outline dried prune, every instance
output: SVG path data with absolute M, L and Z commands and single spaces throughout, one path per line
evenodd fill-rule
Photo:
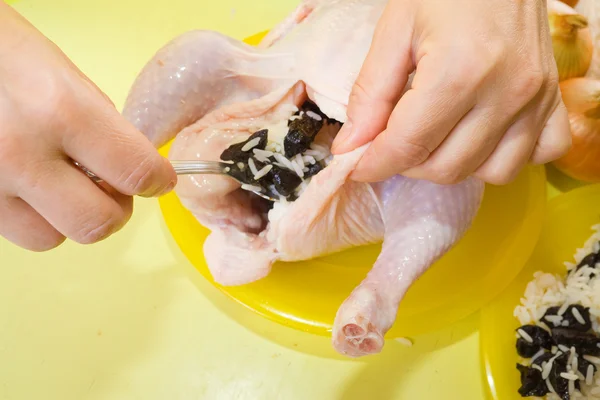
M 293 194 L 294 190 L 299 186 L 302 181 L 295 173 L 285 169 L 277 167 L 275 164 L 269 174 L 272 182 L 277 192 L 282 196 L 287 197 Z
M 590 316 L 589 308 L 587 308 L 577 304 L 578 305 L 570 305 L 562 315 L 563 321 L 567 321 L 568 325 L 563 327 L 574 330 L 581 332 L 586 332 L 590 330 L 592 326 Z M 541 320 L 545 323 L 550 327 L 554 327 L 556 325 L 547 319 L 548 316 L 554 316 L 558 315 L 559 307 L 550 307 L 543 316 Z M 583 324 L 576 318 L 573 309 L 575 309 L 578 311 L 580 316 L 583 318 L 584 322 Z
M 544 362 L 548 362 L 550 359 L 554 357 L 554 356 L 552 353 L 548 352 L 544 352 L 543 354 L 538 357 L 534 360 L 533 360 L 532 364 L 535 364 L 541 367 L 542 366 Z
M 563 345 L 567 347 L 575 347 L 578 354 L 595 356 L 600 355 L 600 347 L 598 347 L 600 340 L 593 334 L 581 332 L 566 328 L 552 328 L 552 337 L 555 343 Z
M 284 139 L 284 153 L 288 159 L 304 152 L 308 149 L 323 125 L 323 120 L 317 120 L 310 117 L 305 113 L 300 118 L 290 121 L 288 125 L 289 131 Z
M 525 358 L 530 358 L 538 352 L 542 348 L 550 350 L 552 346 L 552 339 L 549 333 L 542 328 L 534 325 L 524 325 L 516 330 L 522 330 L 530 336 L 533 341 L 532 343 L 522 337 L 517 340 L 516 348 L 519 355 Z
M 304 173 L 304 178 L 306 179 L 311 177 L 315 175 L 320 172 L 323 168 L 322 164 L 317 162 L 317 163 L 310 165 L 306 166 L 308 167 L 308 171 Z
M 239 181 L 246 184 L 256 184 L 256 180 L 254 179 L 254 175 L 249 167 L 247 161 L 246 163 L 240 162 L 229 165 L 230 170 L 229 170 L 228 174 Z M 266 164 L 263 163 L 254 159 L 253 159 L 256 169 L 259 170 L 263 168 Z
M 569 380 L 562 377 L 561 374 L 567 372 L 567 365 L 570 354 L 568 353 L 564 353 L 558 357 L 554 359 L 550 373 L 548 378 L 552 386 L 561 399 L 566 400 L 570 400 L 569 387 Z M 578 388 L 578 385 L 575 386 Z
M 582 268 L 587 266 L 588 267 L 594 268 L 597 263 L 600 263 L 600 252 L 596 253 L 593 253 L 589 254 L 581 260 L 581 261 L 577 266 L 575 270 L 577 271 Z
M 594 375 L 597 371 L 597 367 L 593 364 L 588 361 L 584 358 L 582 357 L 578 357 L 578 369 L 581 374 L 585 377 L 587 377 L 587 374 L 588 368 L 591 364 L 593 371 Z
M 258 131 L 254 133 L 246 140 L 242 142 L 233 144 L 223 151 L 220 158 L 224 161 L 230 161 L 247 163 L 248 160 L 253 154 L 252 150 L 246 151 L 242 151 L 242 148 L 249 142 L 257 138 L 261 139 L 258 144 L 252 148 L 264 150 L 267 144 L 268 138 L 268 129 L 264 129 Z
M 534 368 L 530 368 L 520 364 L 517 364 L 517 368 L 520 373 L 521 386 L 518 391 L 522 397 L 528 397 L 532 396 L 539 397 L 544 396 L 549 393 L 548 387 L 545 382 L 542 378 L 541 371 Z

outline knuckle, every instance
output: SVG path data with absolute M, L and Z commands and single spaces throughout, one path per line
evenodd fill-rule
M 514 84 L 513 82 L 514 91 L 513 95 L 516 100 L 524 103 L 528 102 L 538 94 L 546 82 L 546 77 L 544 73 L 541 69 L 530 69 L 522 72 L 515 79 Z
M 81 224 L 82 228 L 75 232 L 72 238 L 75 241 L 81 244 L 92 244 L 105 239 L 118 230 L 125 223 L 125 216 L 110 210 L 105 211 L 96 211 L 93 217 Z
M 349 104 L 359 104 L 370 103 L 373 101 L 373 97 L 370 94 L 368 78 L 366 78 L 361 74 L 356 80 L 351 91 L 349 100 Z
M 534 154 L 531 161 L 536 164 L 543 164 L 554 161 L 566 155 L 570 150 L 572 146 L 572 137 L 569 131 L 557 136 L 551 141 L 552 142 L 540 140 L 537 145 Z
M 437 166 L 431 168 L 430 172 L 431 180 L 436 183 L 443 185 L 450 185 L 459 183 L 465 179 L 465 174 L 460 168 L 453 166 Z
M 505 53 L 503 45 L 500 43 L 491 45 L 474 45 L 467 49 L 463 49 L 460 56 L 461 62 L 456 64 L 456 68 L 453 70 L 452 77 L 449 81 L 449 89 L 458 93 L 466 88 L 475 88 L 482 84 L 502 59 Z
M 149 155 L 143 159 L 143 161 L 139 163 L 122 177 L 121 181 L 123 184 L 126 195 L 137 195 L 151 192 L 157 189 L 157 184 L 156 179 L 160 174 L 160 170 L 163 165 L 163 161 L 160 157 L 156 157 L 153 155 Z
M 62 127 L 63 121 L 71 120 L 74 103 L 74 97 L 71 93 L 69 87 L 55 78 L 51 78 L 41 81 L 36 82 L 40 84 L 36 89 L 36 98 L 28 102 L 28 110 L 27 114 L 34 116 L 36 121 L 44 126 L 45 129 L 56 127 Z
M 404 140 L 401 144 L 393 147 L 393 156 L 395 160 L 395 164 L 399 164 L 408 168 L 416 166 L 426 161 L 432 153 L 426 146 L 413 142 Z
M 518 174 L 518 170 L 513 169 L 509 169 L 503 168 L 504 169 L 495 168 L 487 171 L 483 171 L 476 176 L 484 181 L 493 185 L 501 186 L 509 184 L 515 179 Z

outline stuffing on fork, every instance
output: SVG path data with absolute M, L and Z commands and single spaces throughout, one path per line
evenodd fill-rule
M 258 187 L 278 195 L 281 200 L 270 203 L 242 188 L 239 183 L 227 176 L 197 175 L 181 177 L 175 190 L 183 204 L 211 233 L 204 244 L 205 258 L 216 281 L 224 285 L 240 285 L 258 280 L 268 275 L 274 262 L 306 260 L 350 248 L 383 241 L 382 250 L 375 264 L 363 281 L 340 306 L 334 322 L 333 345 L 340 353 L 355 357 L 381 352 L 384 336 L 394 323 L 400 301 L 413 283 L 438 259 L 459 241 L 471 224 L 480 206 L 485 185 L 472 177 L 456 185 L 443 185 L 397 176 L 382 182 L 370 184 L 351 181 L 349 177 L 369 144 L 343 155 L 333 157 L 328 153 L 332 140 L 346 119 L 346 107 L 352 85 L 369 48 L 375 26 L 387 0 L 304 0 L 293 13 L 267 35 L 259 46 L 253 47 L 215 32 L 198 30 L 181 35 L 159 50 L 137 77 L 126 102 L 124 115 L 158 147 L 175 137 L 169 157 L 182 160 L 226 160 L 238 174 L 243 174 L 251 187 Z

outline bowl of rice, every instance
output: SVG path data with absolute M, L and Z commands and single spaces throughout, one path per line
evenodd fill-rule
M 489 398 L 502 400 L 533 398 L 556 400 L 585 399 L 600 400 L 600 289 L 600 185 L 589 185 L 558 196 L 549 201 L 545 220 L 538 243 L 527 265 L 507 290 L 482 310 L 480 336 L 481 352 Z

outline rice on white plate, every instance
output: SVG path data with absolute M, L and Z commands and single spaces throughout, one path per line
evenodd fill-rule
M 594 232 L 574 256 L 574 262 L 565 262 L 566 276 L 538 271 L 534 275 L 534 279 L 528 284 L 520 304 L 514 310 L 514 315 L 522 325 L 517 331 L 517 351 L 521 357 L 519 368 L 522 386 L 519 390 L 522 397 L 537 397 L 553 400 L 583 399 L 592 400 L 600 400 L 600 376 L 596 373 L 600 367 L 600 224 L 592 227 Z

